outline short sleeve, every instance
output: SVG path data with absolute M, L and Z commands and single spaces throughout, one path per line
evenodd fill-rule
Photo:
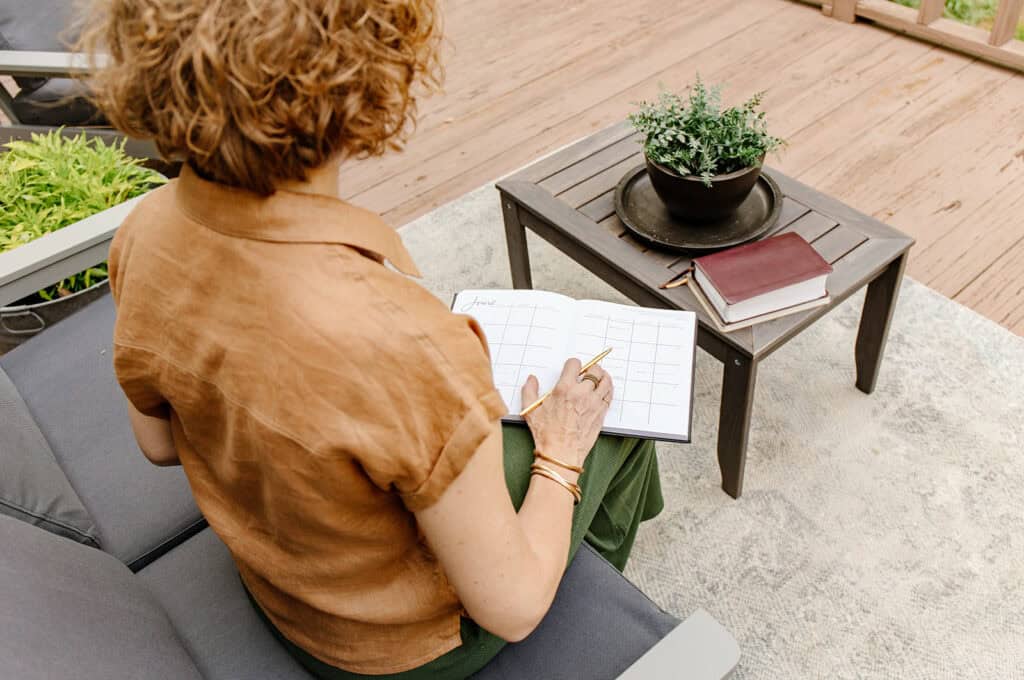
M 113 301 L 117 307 L 121 296 L 121 271 L 123 254 L 127 246 L 125 243 L 130 237 L 129 233 L 130 229 L 124 223 L 115 234 L 110 246 L 107 259 L 108 281 Z
M 458 476 L 487 439 L 500 425 L 500 418 L 508 412 L 507 407 L 494 386 L 492 370 L 485 336 L 475 320 L 467 316 L 448 313 L 447 318 L 430 340 L 438 354 L 444 358 L 440 366 L 446 366 L 449 384 L 447 388 L 455 403 L 459 403 L 461 417 L 452 420 L 436 451 L 436 456 L 416 487 L 402 492 L 403 503 L 412 511 L 419 511 L 435 503 Z
M 415 512 L 429 507 L 439 499 L 488 437 L 494 433 L 508 409 L 495 388 L 485 339 L 475 321 L 441 308 L 417 334 L 393 334 L 377 347 L 374 376 L 381 381 L 378 385 L 366 384 L 368 390 L 377 388 L 383 410 L 368 418 L 366 431 L 383 432 L 383 438 L 363 448 L 360 462 L 377 486 L 397 491 L 408 509 Z
M 504 408 L 496 408 L 486 403 L 493 400 L 486 398 L 468 408 L 464 416 L 456 425 L 447 440 L 439 451 L 433 467 L 429 469 L 422 482 L 416 489 L 402 494 L 403 502 L 410 511 L 416 512 L 427 508 L 437 502 L 451 484 L 459 475 L 486 440 L 500 425 L 498 420 L 504 413 Z M 494 396 L 500 401 L 500 397 L 495 392 Z
M 114 369 L 117 380 L 128 401 L 140 412 L 150 417 L 167 417 L 167 403 L 156 387 L 156 380 L 157 360 L 145 351 L 114 343 Z
M 114 365 L 115 375 L 126 397 L 139 412 L 152 417 L 166 417 L 166 402 L 155 386 L 157 361 L 144 350 L 123 344 L 118 342 L 118 335 L 123 332 L 125 323 L 131 323 L 136 316 L 123 309 L 122 300 L 126 278 L 124 272 L 126 253 L 130 252 L 131 230 L 128 225 L 123 225 L 114 236 L 108 256 L 108 272 L 110 288 L 118 314 L 114 332 Z

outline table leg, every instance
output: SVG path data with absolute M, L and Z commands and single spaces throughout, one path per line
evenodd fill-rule
M 855 347 L 855 359 L 857 375 L 856 386 L 865 393 L 870 394 L 875 388 L 887 338 L 888 332 L 907 258 L 905 253 L 895 260 L 877 277 L 868 286 Z
M 755 388 L 757 365 L 752 359 L 735 351 L 729 350 L 724 363 L 719 425 L 718 446 L 718 457 L 722 478 L 722 489 L 735 499 L 741 495 L 750 422 Z
M 501 197 L 506 239 L 512 280 L 514 289 L 532 289 L 532 281 L 526 237 L 526 230 L 518 215 L 518 206 L 508 195 L 502 195 Z

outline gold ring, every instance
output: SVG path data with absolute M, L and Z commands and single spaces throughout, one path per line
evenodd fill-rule
M 581 382 L 585 380 L 592 382 L 594 386 L 594 390 L 596 390 L 600 384 L 601 379 L 589 372 L 584 374 L 581 378 Z

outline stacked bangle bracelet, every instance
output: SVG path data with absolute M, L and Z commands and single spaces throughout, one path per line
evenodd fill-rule
M 569 464 L 559 460 L 551 456 L 545 454 L 539 450 L 535 449 L 534 452 L 534 456 L 550 463 L 579 474 L 583 474 L 583 468 L 580 466 Z
M 582 493 L 578 484 L 569 482 L 565 479 L 555 470 L 549 466 L 543 463 L 535 462 L 531 467 L 531 476 L 536 475 L 541 476 L 554 482 L 566 489 L 574 497 L 574 504 L 578 504 L 582 498 Z

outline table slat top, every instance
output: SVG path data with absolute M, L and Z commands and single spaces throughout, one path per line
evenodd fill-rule
M 657 287 L 691 265 L 689 256 L 651 249 L 633 238 L 614 212 L 614 194 L 618 182 L 631 168 L 644 163 L 640 138 L 626 122 L 605 129 L 541 160 L 498 183 L 498 189 L 514 198 L 524 210 L 567 235 L 575 245 L 645 288 L 645 293 L 662 305 L 696 311 L 702 328 L 755 359 L 766 355 L 853 293 L 913 245 L 913 238 L 774 170 L 768 169 L 785 196 L 778 222 L 765 237 L 790 231 L 800 234 L 835 268 L 827 283 L 833 304 L 729 333 L 719 333 L 687 286 L 664 291 Z

